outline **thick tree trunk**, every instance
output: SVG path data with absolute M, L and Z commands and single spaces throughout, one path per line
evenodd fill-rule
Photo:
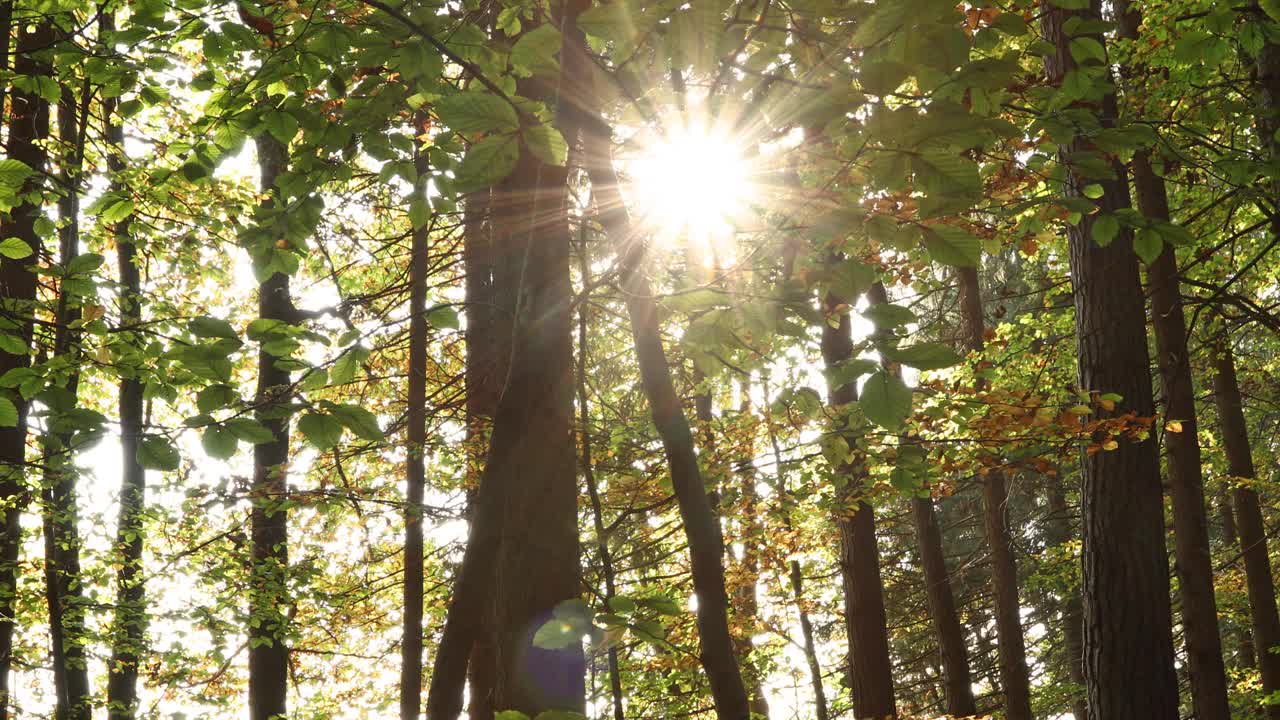
M 116 598 L 111 630 L 111 658 L 108 668 L 108 715 L 111 720 L 132 720 L 136 715 L 139 658 L 145 649 L 144 636 L 147 621 L 142 570 L 146 475 L 136 456 L 143 428 L 144 414 L 143 385 L 131 371 L 123 374 L 118 395 L 121 443 L 121 486 L 116 545 L 119 561 L 116 582 Z M 118 276 L 122 289 L 120 301 L 121 326 L 134 326 L 141 322 L 141 289 L 136 247 L 132 241 L 132 215 L 117 221 L 111 231 L 117 247 Z M 111 177 L 111 191 L 120 194 L 129 192 L 123 174 L 126 168 L 123 127 L 116 115 L 117 99 L 103 98 L 108 173 Z M 107 10 L 100 18 L 100 34 L 107 35 L 114 31 L 114 14 Z
M 1032 720 L 1029 678 L 1018 594 L 1017 570 L 1006 516 L 1007 488 L 1005 472 L 998 466 L 991 469 L 983 481 L 983 511 L 985 534 L 991 552 L 991 580 L 995 609 L 1001 681 L 1005 696 L 1005 712 L 1008 720 Z M 985 324 L 977 269 L 972 267 L 958 268 L 962 311 L 969 350 L 980 353 L 985 345 Z
M 972 681 L 963 627 L 959 620 L 949 573 L 946 564 L 933 499 L 916 497 L 911 500 L 912 512 L 925 581 L 927 599 L 931 618 L 938 640 L 945 679 L 947 712 L 951 715 L 961 717 L 976 715 L 977 711 L 972 689 Z
M 10 678 L 15 621 L 18 562 L 22 542 L 20 517 L 29 500 L 26 479 L 27 402 L 17 393 L 7 392 L 3 394 L 17 409 L 17 423 L 11 427 L 0 427 L 0 502 L 4 503 L 4 528 L 0 543 L 0 720 L 8 717 Z M 26 191 L 38 195 L 43 187 L 47 158 L 44 142 L 49 137 L 49 104 L 36 94 L 13 87 L 10 94 L 8 158 L 22 162 L 35 172 L 28 178 Z M 35 254 L 19 260 L 0 257 L 0 300 L 4 311 L 20 318 L 31 318 L 36 294 Z M 55 28 L 51 20 L 45 19 L 37 23 L 19 27 L 13 69 L 17 75 L 31 77 L 51 77 L 53 72 L 46 51 L 54 42 Z M 18 237 L 36 252 L 41 248 L 41 239 L 34 227 L 41 214 L 40 202 L 25 202 L 13 208 L 0 222 L 0 237 Z M 0 352 L 0 374 L 29 365 L 30 355 Z M 17 333 L 30 345 L 32 337 L 32 324 L 23 319 Z
M 272 720 L 286 716 L 288 675 L 287 621 L 287 576 L 288 572 L 287 511 L 282 505 L 288 498 L 289 418 L 281 413 L 288 404 L 289 372 L 277 367 L 275 356 L 264 349 L 259 352 L 256 397 L 257 419 L 270 430 L 273 440 L 255 446 L 251 518 L 252 584 L 249 595 L 250 611 L 254 620 L 249 629 L 249 703 L 251 720 Z M 265 203 L 269 207 L 279 202 L 277 180 L 287 164 L 287 149 L 271 135 L 263 134 L 256 139 L 261 189 L 273 197 Z M 292 322 L 294 313 L 287 274 L 274 273 L 259 285 L 259 318 Z
M 55 717 L 59 720 L 89 720 L 92 711 L 86 655 L 85 606 L 82 589 L 76 482 L 71 433 L 54 428 L 42 438 L 44 454 L 43 521 L 45 553 L 46 597 L 49 615 L 56 700 Z M 62 147 L 60 181 L 62 188 L 57 204 L 62 225 L 59 229 L 60 251 L 59 263 L 65 272 L 79 255 L 79 178 L 82 149 L 79 128 L 79 108 L 75 94 L 64 86 L 57 112 L 59 137 Z M 61 285 L 58 292 L 53 358 L 71 356 L 70 366 L 78 368 L 78 338 L 71 325 L 81 317 L 80 300 Z M 73 370 L 64 387 L 71 407 L 59 408 L 58 412 L 75 408 L 80 373 Z
M 582 711 L 585 665 L 580 645 L 559 649 L 534 646 L 533 635 L 560 604 L 580 594 L 575 465 L 573 442 L 573 391 L 566 169 L 547 166 L 523 147 L 516 169 L 493 192 L 491 220 L 495 249 L 494 292 L 518 299 L 510 367 L 494 420 L 487 461 L 475 499 L 471 530 L 434 665 L 427 714 L 434 720 L 453 720 L 460 711 L 468 657 L 488 625 L 486 597 L 498 597 L 497 673 L 494 684 L 492 709 L 517 710 L 533 716 L 545 710 Z M 536 86 L 521 94 L 553 101 L 551 89 Z
M 406 423 L 406 453 L 405 468 L 406 488 L 403 598 L 402 602 L 403 626 L 400 689 L 400 714 L 402 720 L 417 720 L 421 714 L 424 590 L 424 537 L 422 519 L 425 482 L 427 328 L 426 305 L 429 222 L 412 230 L 410 253 L 409 345 Z M 426 175 L 428 168 L 425 154 L 416 149 L 415 167 L 418 177 L 414 191 L 424 201 L 427 190 Z M 414 121 L 422 125 L 427 118 L 421 116 Z
M 1214 355 L 1215 375 L 1213 384 L 1224 448 L 1227 456 L 1229 476 L 1242 480 L 1232 490 L 1241 550 L 1244 560 L 1256 659 L 1259 665 L 1264 693 L 1269 694 L 1280 691 L 1280 656 L 1271 650 L 1280 645 L 1280 614 L 1277 609 L 1274 579 L 1269 557 L 1266 531 L 1258 495 L 1250 484 L 1256 476 L 1232 351 L 1227 337 L 1218 337 Z M 1268 716 L 1274 720 L 1280 717 L 1280 706 L 1272 705 L 1267 708 Z
M 1165 444 L 1170 492 L 1172 498 L 1176 567 L 1178 573 L 1183 631 L 1195 713 L 1198 720 L 1227 720 L 1230 716 L 1227 684 L 1214 591 L 1213 574 L 1193 386 L 1176 256 L 1173 246 L 1166 242 L 1162 251 L 1148 269 L 1152 323 L 1165 406 Z M 1170 213 L 1164 180 L 1154 172 L 1148 150 L 1136 152 L 1131 165 L 1138 207 L 1147 218 L 1169 221 Z M 1118 1 L 1119 36 L 1136 41 L 1142 16 L 1127 0 Z M 1142 66 L 1129 69 L 1135 76 L 1144 72 Z M 1171 423 L 1182 424 L 1178 432 Z
M 1090 720 L 1126 720 L 1137 717 L 1170 720 L 1178 718 L 1178 686 L 1174 669 L 1168 569 L 1158 451 L 1153 437 L 1143 440 L 1125 435 L 1113 451 L 1100 449 L 1098 436 L 1083 459 L 1083 604 L 1086 683 Z M 1092 391 L 1119 394 L 1124 400 L 1113 412 L 1099 407 L 1085 422 L 1118 418 L 1129 412 L 1143 418 L 1155 416 L 1143 310 L 1144 300 L 1130 230 L 1124 230 L 1105 248 L 1092 240 L 1093 214 L 1068 227 L 1075 310 L 1079 387 Z M 1043 34 L 1056 50 L 1045 59 L 1046 75 L 1056 85 L 1074 66 L 1063 24 L 1073 13 L 1051 6 L 1042 14 Z M 1095 201 L 1105 214 L 1131 205 L 1122 167 L 1115 167 L 1115 177 L 1101 181 L 1103 195 Z M 1077 109 L 1097 112 L 1104 127 L 1114 124 L 1115 97 L 1109 92 L 1101 108 L 1077 102 Z M 1071 153 L 1088 149 L 1087 140 L 1062 138 L 1063 161 L 1070 166 Z M 1082 198 L 1085 181 L 1072 171 L 1063 191 L 1070 196 Z M 1081 13 L 1087 20 L 1100 18 L 1097 1 Z
M 1084 687 L 1083 662 L 1083 638 L 1081 597 L 1078 589 L 1072 588 L 1067 595 L 1058 599 L 1059 612 L 1062 619 L 1063 650 L 1067 660 L 1067 675 L 1072 683 Z M 1048 477 L 1046 494 L 1049 513 L 1046 530 L 1047 539 L 1053 546 L 1061 546 L 1073 540 L 1074 533 L 1067 503 L 1063 479 Z M 1087 713 L 1085 697 L 1081 694 L 1073 700 L 1072 712 L 1076 720 L 1085 720 Z
M 845 478 L 839 496 L 840 508 L 836 520 L 839 537 L 839 559 L 844 595 L 845 624 L 849 655 L 849 674 L 856 719 L 896 717 L 892 662 L 889 651 L 888 632 L 873 508 L 863 496 L 868 490 L 866 466 L 854 461 L 837 469 Z M 824 324 L 821 346 L 825 367 L 832 370 L 853 357 L 852 326 L 848 313 L 836 310 L 847 301 L 833 294 L 824 297 L 826 313 L 838 313 L 839 325 Z M 829 388 L 828 403 L 837 414 L 858 401 L 856 384 Z M 886 302 L 883 286 L 878 284 L 868 296 L 872 305 Z M 856 445 L 857 437 L 850 434 L 846 438 L 851 449 Z

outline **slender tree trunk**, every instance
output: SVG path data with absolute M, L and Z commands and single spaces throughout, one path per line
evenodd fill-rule
M 1162 251 L 1148 269 L 1152 323 L 1165 406 L 1164 440 L 1173 513 L 1176 567 L 1178 573 L 1183 631 L 1195 713 L 1198 720 L 1226 720 L 1230 717 L 1227 684 L 1214 591 L 1213 574 L 1193 386 L 1176 256 L 1173 246 L 1166 242 Z M 1170 213 L 1164 180 L 1154 172 L 1148 150 L 1139 150 L 1130 163 L 1139 210 L 1148 218 L 1169 221 Z M 1128 0 L 1118 2 L 1119 36 L 1136 41 L 1142 16 Z M 1135 77 L 1146 71 L 1140 66 L 1130 69 Z M 1181 423 L 1178 431 L 1171 423 Z
M 144 415 L 143 383 L 136 376 L 137 368 L 122 373 L 118 397 L 120 422 L 122 469 L 116 551 L 119 555 L 115 609 L 111 632 L 111 658 L 108 668 L 108 711 L 110 720 L 133 720 L 136 714 L 139 658 L 145 650 L 144 634 L 147 622 L 142 568 L 146 475 L 136 456 L 143 429 Z M 132 240 L 132 215 L 119 219 L 111 230 L 117 249 L 118 274 L 122 290 L 120 300 L 121 326 L 135 326 L 141 322 L 141 286 L 136 247 Z M 123 174 L 126 168 L 123 127 L 116 115 L 117 99 L 103 98 L 108 173 L 111 177 L 111 192 L 123 195 L 129 191 Z M 106 10 L 100 18 L 100 35 L 107 36 L 114 32 L 114 13 Z
M 813 691 L 816 720 L 829 720 L 829 711 L 822 677 L 822 671 L 817 651 L 813 627 L 804 599 L 804 576 L 802 566 L 798 560 L 792 559 L 789 564 L 789 579 L 801 627 L 805 656 L 810 675 L 810 680 Z M 793 526 L 788 501 L 788 492 L 783 467 L 782 453 L 772 421 L 767 420 L 768 435 L 773 453 L 776 476 L 775 486 L 785 527 L 789 532 Z M 764 384 L 764 392 L 766 400 L 770 395 L 767 375 Z
M 73 459 L 72 434 L 56 427 L 58 419 L 56 414 L 52 420 L 54 427 L 43 437 L 45 472 L 43 491 L 43 521 L 45 550 L 46 596 L 49 614 L 56 699 L 55 716 L 59 720 L 88 720 L 92 711 L 86 657 L 85 612 L 80 565 L 76 477 Z M 69 88 L 63 87 L 57 114 L 59 136 L 62 146 L 60 181 L 62 190 L 57 203 L 61 224 L 59 230 L 60 264 L 66 274 L 58 292 L 53 357 L 71 357 L 71 367 L 78 367 L 78 335 L 71 327 L 81 316 L 80 299 L 69 292 L 65 282 L 73 262 L 79 255 L 79 179 L 82 149 L 77 98 Z M 79 371 L 71 371 L 64 388 L 71 407 L 56 409 L 57 414 L 74 408 L 79 384 Z M 85 105 L 88 100 L 86 85 Z
M 1236 645 L 1237 665 L 1242 668 L 1251 669 L 1257 667 L 1252 634 L 1248 627 L 1236 623 L 1233 632 L 1233 639 Z M 1217 505 L 1222 525 L 1222 542 L 1228 548 L 1234 548 L 1238 546 L 1238 534 L 1230 494 L 1224 493 L 1219 496 Z
M 911 500 L 912 512 L 923 569 L 930 615 L 938 640 L 944 671 L 948 714 L 959 717 L 976 715 L 977 711 L 972 689 L 972 682 L 963 628 L 959 620 L 949 573 L 946 563 L 933 499 L 916 497 Z
M 495 414 L 487 460 L 475 500 L 471 530 L 434 664 L 427 713 L 434 720 L 452 720 L 460 713 L 467 660 L 486 625 L 486 597 L 499 598 L 496 678 L 493 708 L 518 710 L 532 716 L 550 709 L 582 712 L 585 663 L 580 645 L 557 649 L 534 646 L 533 635 L 560 604 L 580 596 L 573 416 L 572 345 L 571 338 L 567 169 L 545 165 L 523 147 L 515 171 L 494 189 L 491 218 L 495 251 L 494 294 L 508 294 L 518 299 L 509 374 Z M 525 96 L 556 101 L 552 89 L 532 84 L 521 92 Z
M 422 520 L 425 480 L 427 327 L 426 308 L 429 222 L 412 230 L 410 254 L 409 344 L 406 431 L 407 448 L 405 466 L 406 487 L 403 603 L 403 628 L 400 691 L 400 714 L 402 720 L 417 720 L 421 715 L 424 589 L 424 538 Z M 426 178 L 428 167 L 425 154 L 416 149 L 415 166 L 417 177 L 414 191 L 420 201 L 425 201 L 427 186 Z M 425 115 L 414 119 L 420 126 L 426 122 Z
M 707 496 L 689 424 L 675 390 L 661 337 L 657 307 L 650 284 L 640 269 L 646 247 L 637 238 L 618 190 L 619 182 L 609 156 L 610 129 L 595 115 L 596 109 L 590 106 L 579 116 L 583 124 L 584 159 L 601 222 L 618 255 L 620 288 L 626 299 L 643 389 L 663 444 L 689 547 L 694 588 L 698 600 L 696 613 L 702 667 L 707 674 L 718 718 L 744 720 L 750 716 L 750 705 L 739 669 L 728 624 L 721 529 Z M 567 30 L 561 65 L 571 70 L 572 80 L 565 86 L 590 92 L 590 62 L 582 32 L 574 28 Z
M 14 426 L 0 428 L 0 499 L 4 504 L 4 531 L 0 543 L 0 720 L 8 717 L 10 677 L 15 623 L 18 562 L 22 541 L 20 517 L 29 500 L 26 473 L 27 404 L 20 394 L 7 392 L 3 395 L 16 407 L 18 419 Z M 35 225 L 41 214 L 41 202 L 25 202 L 13 208 L 0 222 L 0 237 L 17 237 L 33 249 L 33 254 L 23 259 L 0 258 L 0 300 L 4 311 L 20 318 L 31 318 L 36 295 L 35 254 L 42 246 Z M 34 171 L 27 181 L 26 192 L 41 194 L 48 157 L 44 144 L 49 135 L 49 104 L 36 94 L 13 87 L 10 94 L 8 158 L 22 162 Z M 36 23 L 19 27 L 13 68 L 16 75 L 31 77 L 51 77 L 53 72 L 46 52 L 55 39 L 55 28 L 51 19 L 46 18 Z M 0 350 L 0 374 L 29 365 L 30 354 L 11 354 Z M 18 333 L 30 347 L 33 338 L 30 319 L 21 321 Z
M 617 591 L 614 567 L 603 516 L 603 509 L 594 470 L 590 430 L 590 418 L 586 378 L 588 365 L 588 318 L 591 303 L 584 301 L 579 304 L 577 383 L 581 456 L 581 466 L 591 503 L 593 524 L 605 587 L 605 597 L 606 605 L 615 596 Z M 609 677 L 611 704 L 614 720 L 625 720 L 622 685 L 619 670 L 617 647 L 611 644 L 605 652 Z M 584 287 L 590 287 L 590 264 L 587 244 L 584 240 L 579 249 L 579 265 L 580 279 Z
M 1072 683 L 1084 688 L 1083 661 L 1083 638 L 1081 597 L 1078 589 L 1073 587 L 1068 594 L 1058 599 L 1059 610 L 1062 620 L 1063 649 L 1068 663 L 1068 677 Z M 1064 489 L 1064 482 L 1058 478 L 1047 478 L 1047 488 L 1046 493 L 1050 515 L 1047 521 L 1046 533 L 1048 541 L 1055 546 L 1061 546 L 1071 541 L 1074 534 Z M 1076 720 L 1085 720 L 1087 713 L 1085 698 L 1082 693 L 1073 700 L 1072 712 Z
M 251 720 L 271 720 L 286 717 L 288 676 L 287 619 L 287 591 L 288 559 L 287 510 L 283 505 L 288 498 L 289 416 L 285 414 L 289 399 L 290 373 L 276 366 L 277 358 L 263 348 L 259 353 L 256 397 L 257 419 L 270 430 L 273 440 L 255 445 L 251 516 L 252 584 L 250 592 L 250 611 L 254 620 L 249 629 L 249 700 Z M 278 195 L 277 179 L 285 170 L 288 158 L 285 146 L 267 133 L 256 138 L 261 189 L 273 197 L 263 204 L 268 209 L 283 201 Z M 259 284 L 259 318 L 291 322 L 294 315 L 288 276 L 277 272 Z
M 736 605 L 742 612 L 742 623 L 744 632 L 739 641 L 739 653 L 748 672 L 749 698 L 753 716 L 767 720 L 770 712 L 758 667 L 751 657 L 754 650 L 753 635 L 758 622 L 759 604 L 757 593 L 760 572 L 759 568 L 760 546 L 765 532 L 761 517 L 763 510 L 756 487 L 756 472 L 753 460 L 755 453 L 754 442 L 748 438 L 746 451 L 738 463 L 743 518 L 740 538 L 743 548 L 743 554 L 739 569 L 739 581 L 734 590 Z M 748 420 L 750 427 L 754 427 L 754 419 L 751 415 L 750 382 L 743 382 L 742 389 L 744 396 L 740 411 Z M 755 433 L 751 428 L 747 433 Z
M 1137 717 L 1170 720 L 1178 719 L 1178 686 L 1174 669 L 1168 569 L 1158 451 L 1154 439 L 1120 436 L 1116 450 L 1100 450 L 1100 435 L 1083 458 L 1083 597 L 1085 674 L 1090 720 L 1126 720 Z M 1105 247 L 1098 246 L 1091 237 L 1095 216 L 1089 214 L 1068 229 L 1075 310 L 1079 387 L 1092 391 L 1119 394 L 1124 400 L 1113 412 L 1099 407 L 1085 422 L 1117 418 L 1128 412 L 1145 418 L 1155 415 L 1143 310 L 1144 300 L 1130 230 L 1124 230 Z M 1063 24 L 1074 13 L 1050 6 L 1042 14 L 1043 34 L 1055 49 L 1045 60 L 1046 75 L 1056 86 L 1074 66 Z M 1096 202 L 1105 214 L 1131 205 L 1122 167 L 1114 167 L 1114 177 L 1100 181 L 1104 192 Z M 1115 96 L 1109 90 L 1101 107 L 1077 102 L 1075 108 L 1092 112 L 1105 127 L 1115 124 Z M 1060 138 L 1064 162 L 1070 167 L 1071 153 L 1089 149 L 1086 138 Z M 1067 196 L 1082 197 L 1085 182 L 1072 168 L 1064 189 Z M 1080 13 L 1086 20 L 1101 17 L 1096 2 Z
M 896 717 L 893 679 L 874 513 L 864 494 L 868 491 L 866 466 L 856 462 L 843 465 L 837 471 L 846 477 L 839 496 L 840 509 L 836 521 L 839 537 L 840 568 L 843 584 L 846 634 L 849 647 L 849 671 L 856 719 Z M 824 300 L 827 314 L 838 314 L 839 324 L 824 323 L 821 347 L 826 368 L 834 369 L 853 357 L 852 328 L 850 316 L 836 309 L 846 304 L 845 299 L 829 293 Z M 829 389 L 828 404 L 838 413 L 857 401 L 857 386 L 850 383 Z M 877 283 L 878 293 L 874 291 L 867 295 L 872 304 L 885 303 L 884 288 Z M 846 435 L 850 448 L 856 446 L 857 436 Z
M 1005 472 L 998 466 L 991 469 L 983 481 L 983 513 L 985 534 L 991 553 L 991 579 L 995 610 L 1001 680 L 1005 696 L 1005 712 L 1008 720 L 1032 720 L 1030 688 L 1018 590 L 1017 570 L 1006 516 L 1007 488 Z M 977 269 L 973 267 L 958 268 L 962 310 L 969 350 L 981 353 L 985 345 L 985 324 Z M 983 384 L 979 379 L 980 390 Z
M 1250 484 L 1256 476 L 1233 355 L 1228 339 L 1221 336 L 1217 340 L 1214 356 L 1215 369 L 1214 390 L 1221 428 L 1222 439 L 1228 462 L 1228 475 L 1239 479 L 1232 492 L 1232 499 L 1236 512 L 1240 546 L 1244 559 L 1256 659 L 1259 665 L 1264 694 L 1280 691 L 1280 656 L 1271 650 L 1280 645 L 1280 614 L 1277 610 L 1274 579 L 1269 557 L 1266 531 L 1258 495 Z M 1280 706 L 1270 705 L 1267 709 L 1268 716 L 1274 720 L 1280 717 Z

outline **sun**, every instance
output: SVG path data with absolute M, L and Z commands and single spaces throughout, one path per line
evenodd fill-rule
M 670 243 L 683 238 L 700 245 L 718 246 L 731 236 L 737 222 L 746 214 L 754 199 L 751 164 L 742 149 L 744 143 L 736 142 L 730 134 L 695 128 L 680 128 L 643 143 L 639 152 L 628 165 L 629 193 L 643 222 L 662 241 Z

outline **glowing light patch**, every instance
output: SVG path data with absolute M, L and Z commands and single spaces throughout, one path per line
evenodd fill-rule
M 646 145 L 629 165 L 630 184 L 629 193 L 646 225 L 663 239 L 672 240 L 682 235 L 700 243 L 711 243 L 732 233 L 735 220 L 747 211 L 752 200 L 751 165 L 731 137 L 701 130 L 681 130 L 672 132 Z

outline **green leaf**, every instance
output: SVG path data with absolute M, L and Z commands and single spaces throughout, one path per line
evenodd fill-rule
M 493 135 L 485 138 L 471 147 L 460 164 L 455 174 L 455 190 L 464 193 L 483 189 L 507 177 L 515 168 L 519 153 L 517 138 L 511 135 Z
M 227 406 L 239 400 L 239 396 L 235 389 L 225 384 L 216 384 L 202 389 L 197 395 L 197 408 L 203 413 L 209 413 Z
M 956 365 L 962 361 L 962 357 L 945 344 L 933 342 L 928 342 L 881 351 L 887 358 L 920 370 L 931 370 L 944 368 Z
M 1107 214 L 1103 214 L 1094 218 L 1091 229 L 1091 236 L 1095 243 L 1100 247 L 1107 247 L 1114 239 L 1118 235 L 1120 228 L 1119 220 L 1113 215 Z
M 155 435 L 148 435 L 142 439 L 135 454 L 136 461 L 144 468 L 165 471 L 177 470 L 180 463 L 180 456 L 177 450 L 166 437 Z
M 1106 63 L 1106 52 L 1104 47 L 1097 39 L 1090 37 L 1078 37 L 1071 40 L 1069 44 L 1069 50 L 1072 57 L 1077 63 L 1084 63 L 1088 61 L 1100 63 Z
M 225 320 L 201 315 L 188 321 L 188 329 L 194 336 L 202 338 L 221 338 L 239 340 L 238 332 Z
M 299 127 L 297 119 L 289 112 L 278 110 L 272 110 L 263 115 L 263 123 L 267 130 L 276 140 L 285 145 L 289 144 L 297 134 Z
M 373 413 L 364 408 L 357 405 L 346 404 L 340 405 L 329 405 L 329 411 L 337 421 L 351 430 L 360 438 L 370 441 L 381 441 L 384 436 Z
M 20 260 L 32 255 L 34 251 L 26 242 L 19 238 L 15 237 L 9 237 L 0 241 L 0 255 L 15 260 Z
M 546 164 L 559 167 L 564 165 L 567 160 L 568 147 L 561 133 L 555 128 L 548 124 L 541 124 L 527 129 L 524 134 L 526 145 L 532 154 Z
M 91 274 L 103 265 L 105 260 L 102 255 L 95 253 L 81 253 L 72 258 L 68 264 L 66 269 L 67 275 L 73 275 L 82 276 Z
M 318 449 L 327 450 L 337 445 L 343 433 L 343 424 L 331 415 L 311 412 L 303 415 L 298 423 L 298 429 L 309 442 Z
M 888 304 L 878 304 L 869 306 L 861 311 L 861 315 L 872 322 L 880 329 L 888 329 L 903 326 L 916 320 L 915 314 L 909 309 L 898 305 Z
M 951 225 L 940 224 L 924 227 L 924 243 L 932 259 L 936 262 L 947 265 L 961 267 L 973 267 L 978 264 L 981 254 L 981 244 L 977 237 L 962 229 Z
M 244 417 L 237 417 L 225 421 L 224 426 L 238 439 L 255 445 L 271 442 L 276 439 L 270 429 L 256 419 Z
M 217 426 L 209 426 L 201 436 L 201 444 L 206 454 L 211 458 L 223 460 L 231 458 L 237 452 L 238 441 L 235 435 L 227 429 Z
M 513 710 L 504 710 L 496 713 L 493 720 L 530 720 L 529 716 L 521 712 Z
M 559 65 L 555 58 L 561 48 L 561 35 L 553 24 L 547 23 L 521 34 L 512 47 L 510 60 L 517 73 L 523 76 L 536 75 L 555 76 L 559 69 Z
M 446 305 L 440 305 L 426 310 L 426 320 L 433 327 L 439 329 L 460 329 L 460 324 L 458 314 L 454 308 Z
M 608 600 L 608 604 L 611 610 L 616 613 L 625 615 L 633 612 L 636 608 L 636 604 L 634 600 L 625 596 L 614 596 Z
M 479 91 L 466 91 L 446 96 L 437 102 L 433 109 L 442 122 L 455 132 L 462 134 L 493 131 L 508 132 L 516 130 L 520 124 L 515 108 L 507 101 L 493 94 Z
M 869 420 L 886 429 L 896 431 L 902 426 L 904 420 L 910 415 L 912 406 L 912 392 L 899 377 L 884 370 L 880 370 L 868 378 L 862 389 L 859 404 L 863 412 Z
M 629 3 L 608 3 L 594 6 L 579 14 L 576 19 L 577 26 L 586 34 L 603 39 L 622 39 L 635 30 L 633 21 L 628 13 Z
M 0 350 L 11 355 L 28 355 L 30 348 L 27 343 L 19 337 L 7 334 L 0 334 Z
M 16 427 L 19 419 L 19 413 L 14 403 L 6 397 L 0 397 L 0 427 Z
M 34 170 L 29 166 L 21 161 L 14 159 L 5 159 L 0 161 L 0 185 L 12 188 L 20 188 L 27 179 L 34 174 Z
M 1134 251 L 1143 262 L 1149 265 L 1160 255 L 1164 245 L 1164 241 L 1161 235 L 1153 229 L 1143 228 L 1137 231 L 1134 237 L 1133 244 Z
M 338 385 L 349 383 L 354 379 L 356 374 L 370 354 L 369 350 L 359 345 L 354 345 L 341 355 L 335 362 L 330 375 L 331 382 Z

